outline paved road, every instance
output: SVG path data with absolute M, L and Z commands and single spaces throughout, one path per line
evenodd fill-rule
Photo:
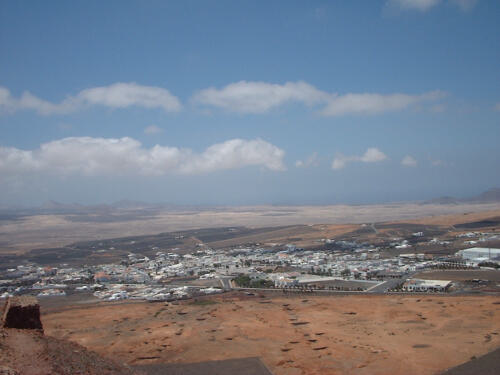
M 162 375 L 166 374 L 177 375 L 200 375 L 211 374 L 230 375 L 234 374 L 247 375 L 272 375 L 269 369 L 263 364 L 259 358 L 254 357 L 248 358 L 240 358 L 192 363 L 177 363 L 159 364 L 137 365 L 133 367 L 149 375 Z
M 411 278 L 418 272 L 412 272 L 407 274 L 403 276 L 404 277 L 387 280 L 381 284 L 378 284 L 378 285 L 367 290 L 367 292 L 378 293 L 384 293 L 400 284 L 404 283 L 406 280 Z
M 231 277 L 220 277 L 219 279 L 221 283 L 223 288 L 227 290 L 233 289 L 232 288 L 231 281 Z
M 391 289 L 402 283 L 406 280 L 406 276 L 405 278 L 399 278 L 388 280 L 371 288 L 367 290 L 367 292 L 374 293 L 383 293 L 387 292 L 388 289 Z

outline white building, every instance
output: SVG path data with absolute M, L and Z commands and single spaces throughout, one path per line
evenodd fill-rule
M 276 289 L 277 288 L 283 288 L 292 287 L 298 285 L 298 280 L 282 276 L 274 280 Z
M 485 248 L 476 247 L 472 248 L 461 250 L 456 253 L 456 255 L 460 256 L 464 259 L 479 263 L 483 261 L 500 261 L 500 249 L 492 248 Z
M 419 292 L 438 291 L 442 292 L 447 290 L 451 284 L 451 281 L 447 280 L 434 280 L 412 279 L 408 279 L 403 286 L 403 290 L 414 292 Z

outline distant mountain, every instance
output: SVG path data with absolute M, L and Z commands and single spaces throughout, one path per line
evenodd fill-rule
M 43 210 L 70 210 L 81 209 L 85 207 L 85 206 L 76 203 L 68 204 L 61 203 L 53 200 L 49 200 L 45 202 L 44 202 L 39 208 Z
M 76 203 L 67 204 L 58 202 L 53 200 L 48 200 L 38 207 L 34 208 L 42 212 L 47 213 L 66 213 L 84 210 L 86 209 L 86 206 Z
M 469 198 L 461 199 L 448 196 L 444 196 L 442 197 L 436 198 L 422 202 L 421 204 L 441 204 L 446 205 L 450 204 L 471 203 L 485 203 L 500 202 L 500 188 L 492 188 L 478 195 Z
M 476 197 L 473 200 L 481 202 L 500 202 L 500 188 L 492 188 L 480 194 Z
M 0 205 L 0 214 L 16 215 L 16 217 L 26 216 L 36 214 L 64 214 L 68 215 L 89 214 L 122 214 L 129 211 L 137 211 L 144 210 L 150 212 L 161 210 L 174 212 L 183 211 L 202 211 L 216 208 L 222 210 L 226 206 L 196 205 L 185 205 L 166 203 L 149 203 L 138 201 L 124 199 L 108 204 L 85 205 L 77 203 L 63 203 L 52 200 L 48 200 L 41 205 L 36 207 L 31 207 L 11 205 Z M 455 205 L 463 203 L 487 203 L 500 202 L 500 188 L 492 188 L 475 196 L 467 198 L 457 198 L 450 196 L 443 196 L 424 201 L 417 202 L 413 201 L 411 202 L 426 205 Z

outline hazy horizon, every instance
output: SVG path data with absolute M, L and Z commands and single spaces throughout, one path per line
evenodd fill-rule
M 403 200 L 386 200 L 363 202 L 365 201 L 334 201 L 312 202 L 259 202 L 246 204 L 214 203 L 197 203 L 191 202 L 179 203 L 164 201 L 144 200 L 120 199 L 104 201 L 82 202 L 74 201 L 64 201 L 51 199 L 31 204 L 0 204 L 0 209 L 56 209 L 59 204 L 64 208 L 71 208 L 71 206 L 93 207 L 104 206 L 115 206 L 119 208 L 130 207 L 145 205 L 152 207 L 171 207 L 200 209 L 249 207 L 270 206 L 280 207 L 325 206 L 363 206 L 393 204 L 441 204 L 484 203 L 482 204 L 496 203 L 498 200 L 484 201 L 478 201 L 478 196 L 482 193 L 490 191 L 500 191 L 500 188 L 492 188 L 474 195 L 460 196 L 452 196 L 448 195 L 434 196 L 425 199 Z M 440 202 L 441 199 L 448 199 L 455 200 L 455 202 Z

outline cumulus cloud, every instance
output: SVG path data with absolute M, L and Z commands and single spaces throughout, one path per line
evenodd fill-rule
M 116 83 L 108 86 L 96 87 L 83 90 L 74 96 L 69 96 L 59 103 L 54 103 L 41 99 L 26 91 L 18 98 L 13 97 L 7 88 L 0 87 L 0 112 L 5 112 L 10 113 L 22 110 L 33 110 L 43 115 L 60 114 L 65 114 L 73 112 L 89 106 L 103 106 L 111 108 L 124 108 L 132 106 L 136 106 L 146 108 L 160 108 L 168 112 L 179 111 L 182 107 L 178 98 L 174 96 L 166 89 L 158 87 L 146 86 L 139 85 L 135 83 Z
M 410 167 L 416 167 L 417 165 L 417 160 L 411 156 L 410 155 L 406 155 L 401 161 L 401 163 L 403 166 Z
M 298 160 L 295 162 L 295 166 L 298 168 L 302 168 L 314 166 L 318 166 L 319 165 L 318 154 L 315 152 L 312 154 L 304 160 Z
M 144 130 L 144 133 L 150 135 L 158 134 L 163 132 L 163 129 L 155 125 L 149 125 L 151 126 L 147 126 Z
M 193 97 L 193 101 L 197 103 L 218 107 L 232 112 L 249 113 L 264 113 L 271 109 L 290 102 L 300 102 L 308 105 L 312 105 L 326 101 L 330 95 L 305 82 L 288 82 L 282 85 L 263 82 L 256 82 L 240 81 L 228 85 L 220 89 L 213 87 L 199 91 Z
M 189 149 L 156 145 L 151 148 L 144 148 L 139 141 L 127 137 L 118 139 L 110 138 L 70 137 L 42 144 L 37 150 L 25 150 L 9 147 L 0 147 L 0 174 L 7 176 L 38 173 L 58 175 L 85 175 L 89 176 L 110 175 L 163 175 L 169 173 L 192 174 L 199 174 L 223 170 L 242 168 L 248 166 L 259 166 L 276 171 L 285 169 L 283 161 L 284 151 L 272 144 L 260 139 L 250 140 L 234 139 L 208 147 L 204 152 L 197 153 Z
M 364 154 L 360 156 L 359 155 L 347 156 L 340 153 L 337 154 L 332 163 L 332 169 L 337 170 L 344 168 L 348 163 L 353 162 L 360 162 L 369 163 L 380 162 L 386 160 L 387 156 L 381 151 L 377 148 L 368 148 Z
M 320 113 L 325 116 L 337 116 L 349 114 L 374 114 L 405 109 L 418 103 L 427 102 L 434 102 L 443 98 L 446 94 L 438 90 L 418 95 L 413 95 L 397 93 L 388 95 L 373 93 L 350 93 L 342 95 L 322 91 L 305 82 L 288 82 L 282 85 L 263 82 L 255 82 L 241 81 L 232 83 L 220 89 L 210 88 L 200 91 L 193 96 L 193 102 L 209 106 L 217 107 L 231 112 L 259 114 L 268 112 L 272 109 L 294 101 L 310 106 L 322 106 Z
M 419 103 L 426 102 L 434 102 L 443 98 L 446 94 L 438 90 L 418 95 L 411 95 L 398 93 L 385 95 L 373 93 L 351 94 L 341 95 L 333 97 L 322 111 L 322 114 L 326 116 L 336 116 L 348 114 L 376 114 L 393 111 L 402 110 Z

